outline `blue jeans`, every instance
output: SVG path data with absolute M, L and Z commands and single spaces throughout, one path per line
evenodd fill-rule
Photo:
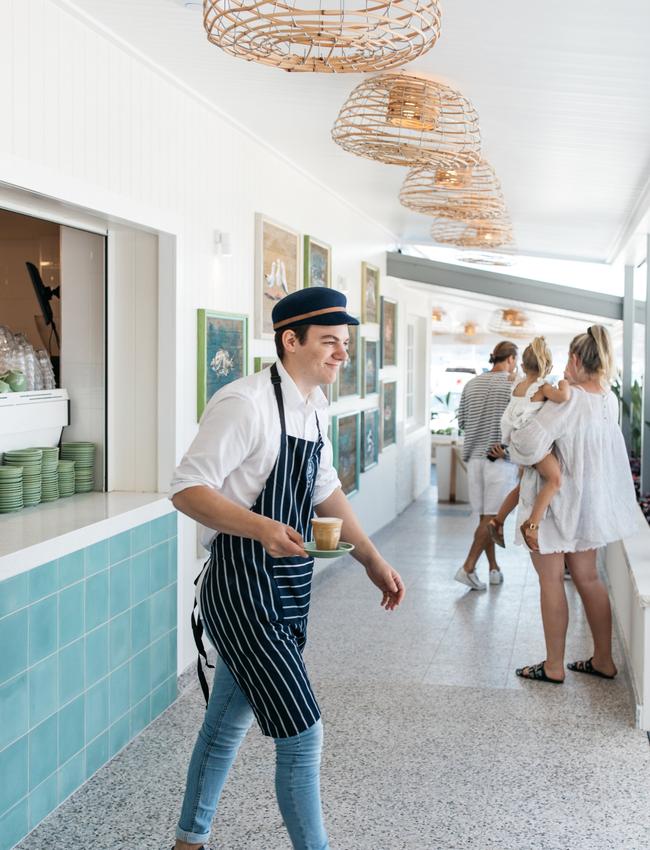
M 198 736 L 190 762 L 184 799 L 176 837 L 184 842 L 200 844 L 208 841 L 212 821 L 230 768 L 241 744 L 253 720 L 253 713 L 245 696 L 223 661 L 218 658 L 210 697 L 203 724 Z M 278 804 L 286 827 L 295 850 L 330 850 L 322 818 L 320 795 L 320 760 L 322 744 L 322 725 L 320 721 L 296 736 L 275 739 L 276 751 L 276 771 L 275 782 Z

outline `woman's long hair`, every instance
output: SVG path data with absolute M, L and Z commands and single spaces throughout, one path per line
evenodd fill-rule
M 552 355 L 544 337 L 535 337 L 529 345 L 525 349 L 522 356 L 522 364 L 523 368 L 526 372 L 537 373 L 539 377 L 544 378 L 550 374 L 553 366 Z
M 583 369 L 588 375 L 597 377 L 604 386 L 609 386 L 615 374 L 615 368 L 611 338 L 606 328 L 600 325 L 591 325 L 586 332 L 575 337 L 570 344 L 569 353 L 577 355 Z

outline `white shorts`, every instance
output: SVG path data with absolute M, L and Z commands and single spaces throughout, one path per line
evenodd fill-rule
M 470 458 L 467 463 L 468 473 L 468 486 L 470 503 L 474 511 L 481 515 L 495 515 L 498 511 L 507 494 L 516 486 L 518 477 L 518 469 L 517 465 L 501 459 L 491 462 L 485 458 Z

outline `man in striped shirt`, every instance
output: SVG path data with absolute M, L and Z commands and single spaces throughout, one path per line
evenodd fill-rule
M 480 518 L 465 563 L 457 571 L 455 579 L 475 590 L 485 590 L 487 585 L 478 578 L 475 568 L 480 556 L 484 551 L 488 559 L 490 584 L 501 584 L 503 576 L 496 562 L 493 542 L 488 531 L 488 523 L 497 512 L 504 498 L 516 484 L 517 467 L 511 463 L 501 442 L 501 417 L 510 400 L 517 363 L 518 346 L 508 341 L 501 341 L 489 356 L 492 369 L 473 378 L 464 386 L 458 412 L 459 427 L 464 431 L 463 460 L 467 463 L 470 503 Z

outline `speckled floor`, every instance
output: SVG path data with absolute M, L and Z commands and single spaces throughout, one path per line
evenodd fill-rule
M 536 578 L 525 554 L 514 546 L 500 556 L 506 582 L 483 593 L 467 591 L 451 579 L 465 552 L 474 523 L 465 506 L 437 508 L 434 489 L 377 536 L 376 543 L 401 572 L 409 592 L 401 610 L 388 615 L 378 607 L 378 598 L 356 561 L 341 561 L 319 578 L 312 609 L 308 663 L 323 710 L 326 736 L 322 784 L 326 820 L 333 850 L 639 850 L 650 847 L 650 747 L 647 736 L 633 727 L 633 702 L 624 671 L 613 683 L 570 674 L 562 688 L 516 680 L 513 668 L 544 658 Z M 19 850 L 170 850 L 189 757 L 202 714 L 201 694 L 192 683 L 173 706 L 24 840 Z M 273 792 L 273 745 L 254 729 L 248 736 L 224 792 L 211 843 L 212 850 L 289 850 Z M 569 658 L 588 657 L 590 648 L 587 628 L 572 586 L 568 584 L 572 617 L 568 649 Z M 615 659 L 623 665 L 618 644 Z

